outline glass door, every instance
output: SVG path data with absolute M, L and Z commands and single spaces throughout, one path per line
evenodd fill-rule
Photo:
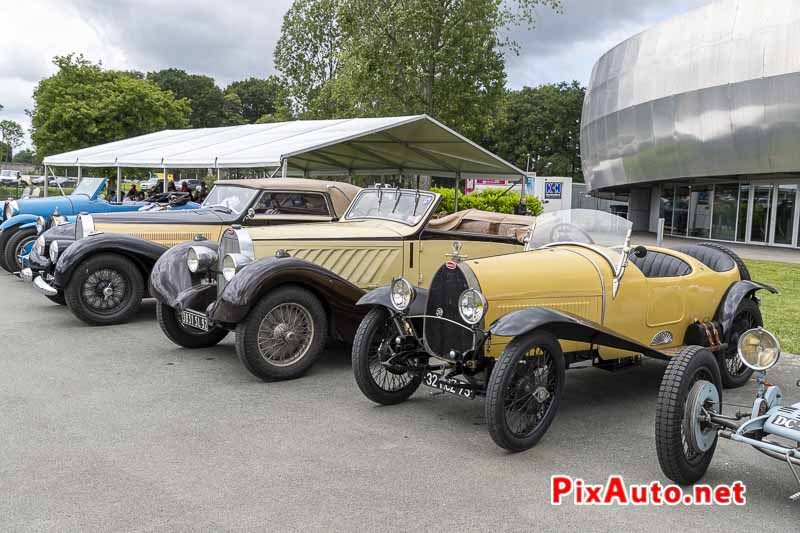
M 780 245 L 793 245 L 795 237 L 795 214 L 797 203 L 797 192 L 798 188 L 797 184 L 779 184 L 775 193 L 774 224 L 774 232 L 773 243 Z
M 750 242 L 757 243 L 767 243 L 770 233 L 770 222 L 773 184 L 752 184 L 753 194 L 752 212 L 750 222 Z
M 690 186 L 677 186 L 676 191 L 673 215 L 672 235 L 679 236 L 686 236 L 687 232 L 691 191 Z
M 711 227 L 711 238 L 718 240 L 734 241 L 736 236 L 737 219 L 739 188 L 739 183 L 731 183 L 729 184 L 719 184 L 715 186 L 713 197 L 713 221 Z

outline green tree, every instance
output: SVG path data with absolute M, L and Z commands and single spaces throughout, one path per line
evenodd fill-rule
M 492 135 L 494 151 L 524 169 L 530 156 L 531 171 L 547 176 L 566 176 L 582 182 L 583 178 L 580 155 L 580 123 L 585 90 L 577 81 L 551 84 L 509 92 L 505 98 L 500 117 Z
M 53 61 L 59 70 L 56 74 L 39 82 L 33 94 L 34 106 L 29 113 L 32 123 L 31 138 L 36 148 L 37 161 L 47 155 L 100 144 L 170 128 L 182 128 L 188 125 L 189 104 L 184 100 L 176 100 L 170 92 L 162 90 L 155 84 L 123 72 L 103 70 L 99 64 L 93 64 L 81 55 L 57 56 Z
M 3 161 L 11 161 L 13 157 L 13 149 L 22 144 L 24 137 L 23 129 L 17 122 L 10 120 L 2 120 L 0 123 L 0 138 L 7 148 L 0 155 Z
M 363 116 L 427 113 L 471 137 L 480 138 L 490 127 L 492 118 L 502 98 L 505 81 L 504 50 L 516 50 L 516 44 L 502 36 L 505 29 L 518 24 L 534 25 L 536 6 L 560 9 L 560 0 L 319 0 L 297 0 L 284 19 L 281 41 L 287 48 L 276 50 L 276 64 L 294 95 L 312 94 L 313 98 L 298 98 L 301 110 L 312 116 L 352 115 Z
M 342 38 L 338 22 L 340 7 L 346 0 L 295 0 L 284 17 L 281 30 L 281 35 L 275 49 L 275 66 L 282 75 L 287 88 L 292 97 L 295 110 L 310 117 L 328 116 L 334 111 L 330 106 L 330 98 L 326 97 L 328 83 L 336 76 L 342 51 Z
M 225 96 L 223 92 L 216 84 L 214 79 L 208 76 L 188 73 L 182 69 L 171 68 L 148 73 L 146 79 L 155 83 L 163 90 L 171 91 L 176 99 L 186 99 L 190 106 L 189 123 L 192 128 L 215 127 L 240 123 L 239 118 L 228 115 L 225 110 Z
M 32 150 L 28 149 L 23 149 L 16 153 L 13 157 L 13 163 L 24 163 L 29 164 L 34 162 L 34 154 Z
M 290 114 L 290 106 L 284 86 L 278 77 L 272 76 L 265 79 L 253 77 L 231 83 L 225 90 L 225 95 L 236 95 L 240 103 L 240 113 L 246 123 L 256 123 L 264 116 L 285 116 Z

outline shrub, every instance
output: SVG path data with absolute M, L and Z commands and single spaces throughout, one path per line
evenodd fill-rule
M 459 210 L 474 209 L 493 212 L 512 214 L 520 201 L 520 194 L 511 191 L 505 192 L 505 189 L 485 189 L 481 191 L 459 196 Z M 439 207 L 439 213 L 454 213 L 454 205 L 455 191 L 451 188 L 431 188 L 433 192 L 439 193 L 442 197 L 442 201 Z M 538 216 L 543 212 L 543 207 L 541 202 L 537 197 L 528 195 L 526 199 L 528 209 L 533 215 Z

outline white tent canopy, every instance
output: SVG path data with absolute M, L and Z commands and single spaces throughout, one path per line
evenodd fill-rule
M 364 174 L 420 174 L 447 177 L 464 177 L 519 178 L 524 172 L 426 115 L 403 117 L 339 119 L 333 120 L 309 120 L 215 128 L 167 130 L 111 143 L 50 156 L 43 159 L 46 166 L 68 167 L 211 168 L 283 168 L 283 175 L 304 176 L 322 176 Z

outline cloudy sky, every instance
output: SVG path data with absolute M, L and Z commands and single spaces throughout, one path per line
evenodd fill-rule
M 0 28 L 0 104 L 5 107 L 0 113 L 0 119 L 10 118 L 30 127 L 24 110 L 32 106 L 31 96 L 36 82 L 53 73 L 52 56 L 78 51 L 110 68 L 147 71 L 175 67 L 215 77 L 220 85 L 249 76 L 264 76 L 275 72 L 272 57 L 283 15 L 293 0 L 87 0 L 2 0 L 4 22 Z M 562 0 L 565 9 L 561 15 L 541 9 L 536 28 L 531 31 L 514 30 L 513 37 L 521 45 L 519 55 L 508 57 L 509 84 L 512 88 L 575 79 L 585 84 L 598 57 L 617 43 L 655 23 L 709 2 L 705 0 Z

